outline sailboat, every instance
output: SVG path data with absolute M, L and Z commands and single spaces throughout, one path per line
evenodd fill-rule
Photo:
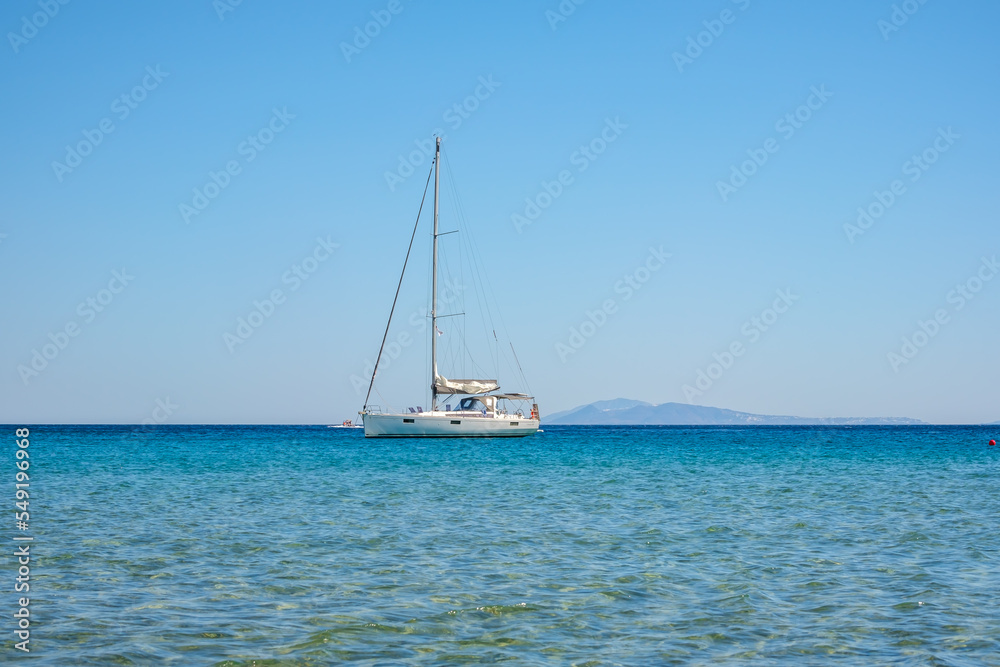
M 419 211 L 396 293 L 363 408 L 360 412 L 366 438 L 385 437 L 524 437 L 539 431 L 539 410 L 533 396 L 523 393 L 502 392 L 496 379 L 447 379 L 438 372 L 437 328 L 438 310 L 438 255 L 441 137 L 437 137 L 434 164 L 434 197 L 430 326 L 428 332 L 431 338 L 431 402 L 429 411 L 411 408 L 406 412 L 393 413 L 369 404 L 372 389 L 385 346 L 420 216 Z M 531 412 L 524 413 L 529 403 Z M 442 395 L 447 402 L 441 406 Z

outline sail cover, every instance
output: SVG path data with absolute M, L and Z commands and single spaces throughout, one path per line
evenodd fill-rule
M 434 388 L 438 394 L 466 394 L 473 395 L 486 393 L 498 389 L 500 384 L 495 380 L 458 379 L 450 380 L 439 375 L 435 377 Z

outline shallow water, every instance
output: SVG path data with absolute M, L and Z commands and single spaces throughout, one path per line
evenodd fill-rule
M 33 564 L 31 664 L 321 665 L 352 661 L 380 664 L 454 664 L 511 661 L 517 664 L 837 664 L 1000 665 L 1000 447 L 986 447 L 991 427 L 606 427 L 551 427 L 534 437 L 519 440 L 365 441 L 360 431 L 314 427 L 33 427 L 31 431 Z M 1 576 L 13 580 L 16 565 L 7 548 Z M 12 623 L 8 617 L 4 653 L 12 656 Z

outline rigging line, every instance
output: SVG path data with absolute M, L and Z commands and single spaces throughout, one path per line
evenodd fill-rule
M 444 249 L 439 259 L 439 264 L 444 266 L 439 268 L 444 280 L 444 294 L 448 297 L 443 300 L 450 310 L 454 310 L 452 303 L 459 298 L 459 290 L 454 281 L 453 263 L 449 244 L 445 244 Z M 454 361 L 461 358 L 461 348 L 464 343 L 464 337 L 460 331 L 458 336 L 445 336 L 444 341 L 444 349 L 442 354 L 440 340 L 439 344 L 439 354 L 443 363 L 439 364 L 439 368 L 454 370 Z M 452 180 L 450 174 L 447 153 L 443 153 L 444 159 L 442 165 L 445 169 L 446 180 L 450 185 Z M 459 232 L 457 228 L 447 232 L 438 232 L 438 237 Z M 453 317 L 457 314 L 453 313 L 448 315 L 437 315 L 438 320 L 447 317 Z M 455 331 L 455 327 L 449 327 L 442 323 L 447 333 Z M 455 217 L 460 221 L 462 217 L 456 213 Z M 460 271 L 461 258 L 459 254 L 459 271 Z M 459 242 L 459 251 L 462 246 Z
M 455 207 L 455 212 L 459 228 L 466 230 L 459 244 L 459 270 L 462 287 L 461 301 L 462 311 L 466 310 L 465 305 L 465 288 L 464 275 L 465 263 L 462 252 L 468 244 L 471 228 L 468 223 L 463 202 L 459 193 L 457 185 L 457 179 L 451 165 L 449 155 L 445 152 L 443 165 L 448 175 L 447 180 Z M 463 361 L 463 374 L 465 374 L 464 362 L 466 358 L 475 365 L 469 346 L 464 344 L 465 354 L 462 355 Z M 462 328 L 462 340 L 467 340 L 467 327 Z M 475 291 L 478 286 L 475 282 L 473 286 Z M 470 260 L 470 269 L 473 266 Z
M 389 316 L 386 328 L 377 358 L 363 408 L 362 413 L 367 407 L 368 402 L 371 393 L 381 356 L 383 352 L 401 287 L 406 268 L 416 233 L 432 174 L 433 176 L 433 160 L 431 167 L 419 209 L 404 262 L 403 267 Z
M 470 267 L 479 279 L 476 292 L 481 291 L 486 312 L 494 338 L 494 355 L 493 362 L 495 372 L 500 373 L 500 357 L 512 372 L 513 367 L 500 346 L 497 339 L 496 328 L 493 318 L 493 307 L 495 307 L 500 325 L 506 336 L 519 372 L 521 381 L 530 389 L 526 378 L 520 365 L 511 341 L 509 332 L 492 283 L 489 279 L 489 275 L 475 239 L 471 233 L 465 234 L 470 256 Z M 452 172 L 449 156 L 444 154 L 444 165 L 450 176 L 449 181 L 462 227 L 470 228 L 465 219 L 465 210 L 464 203 L 457 187 L 457 180 Z M 470 354 L 470 360 L 474 366 L 478 366 Z M 485 330 L 486 324 L 484 319 L 483 324 Z M 464 262 L 460 265 L 464 270 Z
M 471 225 L 466 217 L 464 202 L 457 186 L 457 179 L 452 175 L 451 182 L 452 190 L 463 226 L 470 230 L 464 236 L 465 245 L 468 249 L 469 267 L 474 277 L 473 281 L 474 293 L 482 297 L 478 299 L 480 306 L 479 311 L 483 334 L 487 337 L 492 327 L 492 314 L 488 296 L 484 289 L 485 283 L 482 262 L 477 256 L 474 235 L 471 231 Z M 496 346 L 488 343 L 487 350 L 493 371 L 487 371 L 480 366 L 473 355 L 471 348 L 467 348 L 469 362 L 474 369 L 473 373 L 498 376 L 499 368 L 497 361 Z M 450 168 L 450 161 L 446 155 L 445 164 Z M 487 317 L 491 323 L 489 327 L 486 322 Z
M 483 269 L 486 276 L 484 287 L 484 292 L 489 291 L 489 297 L 492 298 L 494 306 L 496 306 L 497 313 L 497 317 L 508 341 L 510 344 L 511 338 L 507 326 L 494 289 L 492 283 L 489 279 L 489 273 Z M 509 361 L 504 353 L 504 361 L 513 370 Z M 527 386 L 527 382 L 522 370 L 521 375 L 522 380 Z M 492 310 L 489 311 L 492 326 L 493 325 L 492 316 Z M 511 343 L 512 352 L 514 351 Z
M 479 278 L 479 283 L 478 288 L 482 295 L 482 302 L 485 308 L 485 313 L 486 317 L 489 321 L 489 328 L 484 332 L 488 334 L 492 332 L 494 336 L 494 344 L 491 349 L 493 366 L 499 371 L 499 355 L 498 344 L 495 333 L 496 327 L 493 316 L 493 308 L 491 308 L 489 291 L 487 291 L 490 286 L 488 274 L 476 241 L 470 237 L 470 241 L 474 258 L 476 263 L 475 268 L 476 273 Z M 486 328 L 484 320 L 484 330 Z
M 487 325 L 486 320 L 486 315 L 490 315 L 490 324 L 493 324 L 486 293 L 483 289 L 483 276 L 481 275 L 479 263 L 476 260 L 475 253 L 472 248 L 472 234 L 465 234 L 465 241 L 469 243 L 470 253 L 470 269 L 473 274 L 473 286 L 475 295 L 479 298 L 480 309 L 478 308 L 483 331 L 486 336 L 492 327 Z M 481 371 L 483 370 L 476 361 L 469 349 L 470 361 L 471 365 Z M 496 367 L 495 359 L 491 354 L 491 360 Z M 489 345 L 487 343 L 487 353 L 491 352 Z
M 458 265 L 460 290 L 458 294 L 459 306 L 462 312 L 466 312 L 464 265 L 464 236 L 468 234 L 469 228 L 467 224 L 461 200 L 459 196 L 455 177 L 450 164 L 450 158 L 445 153 L 445 165 L 449 176 L 448 181 L 452 190 L 457 212 L 457 229 L 465 230 L 458 243 Z M 455 324 L 460 333 L 460 339 L 463 343 L 462 348 L 459 352 L 460 364 L 462 372 L 462 377 L 470 377 L 466 372 L 468 367 L 466 362 L 467 358 L 471 359 L 471 353 L 468 347 L 468 343 L 466 321 L 464 317 Z
M 508 340 L 513 355 L 516 362 L 521 375 L 522 381 L 524 382 L 529 394 L 532 394 L 530 387 L 527 382 L 520 364 L 513 346 Z
M 426 262 L 426 274 L 425 287 L 426 295 L 425 320 L 430 331 L 423 345 L 424 353 L 424 369 L 422 377 L 432 377 L 432 382 L 424 385 L 424 401 L 429 405 L 432 399 L 433 384 L 436 373 L 432 366 L 432 348 L 434 347 L 436 334 L 431 326 L 434 321 L 432 313 L 432 307 L 435 293 L 434 288 L 434 260 Z M 425 250 L 429 256 L 433 257 L 433 247 L 435 235 L 432 223 L 426 235 L 428 245 Z
M 486 327 L 485 319 L 483 323 L 484 331 L 487 335 L 493 330 L 494 334 L 494 345 L 488 349 L 491 354 L 491 360 L 494 367 L 494 372 L 499 373 L 500 368 L 499 359 L 499 345 L 495 335 L 495 325 L 493 315 L 493 306 L 499 307 L 494 294 L 492 306 L 490 300 L 490 293 L 493 291 L 481 252 L 472 233 L 466 235 L 470 253 L 470 265 L 478 278 L 477 289 L 482 295 L 481 302 L 490 326 Z M 464 215 L 464 206 L 456 187 L 455 196 Z
M 487 349 L 490 354 L 494 374 L 500 374 L 501 358 L 510 370 L 514 369 L 500 346 L 496 331 L 493 310 L 497 309 L 497 316 L 509 340 L 509 335 L 493 286 L 474 235 L 470 231 L 464 235 L 470 258 L 470 268 L 478 279 L 474 284 L 475 292 L 481 296 L 481 304 L 480 315 L 485 335 L 493 334 L 492 346 L 488 344 Z M 444 165 L 450 176 L 448 180 L 452 192 L 461 226 L 471 229 L 466 219 L 464 203 L 457 187 L 457 180 L 451 167 L 450 158 L 444 154 Z M 483 371 L 471 356 L 471 350 L 469 350 L 470 362 L 481 371 Z M 485 325 L 488 318 L 489 326 Z
M 472 255 L 478 255 L 475 261 L 480 264 L 484 275 L 483 286 L 485 300 L 485 304 L 490 321 L 491 327 L 495 329 L 495 325 L 493 321 L 493 306 L 497 311 L 497 315 L 501 322 L 501 326 L 506 330 L 501 311 L 493 289 L 492 283 L 489 279 L 489 275 L 475 239 L 470 236 L 470 241 L 473 248 Z M 464 217 L 464 204 L 456 189 L 455 196 Z M 492 306 L 491 308 L 490 297 L 492 297 Z M 446 158 L 446 164 L 448 164 L 447 156 Z
M 464 228 L 467 232 L 461 235 L 460 251 L 469 246 L 469 266 L 472 273 L 472 282 L 473 292 L 478 295 L 480 293 L 483 281 L 479 273 L 479 268 L 475 259 L 475 254 L 471 249 L 469 242 L 472 236 L 465 212 L 463 203 L 457 187 L 455 175 L 450 163 L 449 155 L 444 154 L 443 166 L 448 174 L 448 183 L 453 199 L 460 228 Z M 464 365 L 466 358 L 476 372 L 486 373 L 477 363 L 472 354 L 472 348 L 466 343 L 464 347 L 463 364 L 463 374 L 468 375 L 464 370 Z M 460 271 L 463 281 L 463 291 L 461 301 L 465 311 L 465 293 L 464 272 L 465 264 L 460 255 Z M 483 315 L 483 311 L 480 307 L 479 312 L 482 321 L 484 333 L 488 332 Z M 462 327 L 462 338 L 467 342 L 468 332 L 467 325 Z M 489 308 L 484 292 L 479 303 Z
M 493 318 L 488 295 L 485 289 L 487 279 L 484 275 L 483 265 L 474 236 L 471 231 L 462 236 L 469 251 L 469 266 L 473 276 L 473 291 L 479 297 L 478 301 L 480 305 L 479 312 L 483 332 L 487 337 L 493 328 Z M 495 372 L 499 370 L 494 346 L 487 344 L 487 350 Z M 470 363 L 482 373 L 483 370 L 472 355 L 470 350 Z M 487 327 L 487 318 L 490 322 Z

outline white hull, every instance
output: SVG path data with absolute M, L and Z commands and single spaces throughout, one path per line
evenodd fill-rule
M 452 413 L 438 413 L 394 414 L 364 414 L 365 437 L 523 437 L 538 432 L 539 420 L 515 416 L 498 417 Z

